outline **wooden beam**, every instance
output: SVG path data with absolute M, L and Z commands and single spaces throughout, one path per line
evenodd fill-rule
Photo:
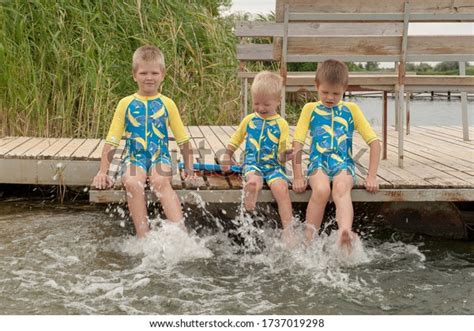
M 469 123 L 468 118 L 469 118 L 468 114 L 467 99 L 467 94 L 464 92 L 462 92 L 461 95 L 462 118 L 463 136 L 463 140 L 465 141 L 469 141 Z M 466 67 L 465 62 L 459 62 L 459 72 L 460 76 L 465 77 L 466 75 Z
M 236 56 L 238 60 L 243 60 L 270 61 L 274 60 L 273 53 L 273 44 L 236 44 Z
M 346 23 L 327 23 L 321 24 L 318 22 L 305 22 L 303 23 L 288 23 L 288 35 L 291 36 L 345 36 L 349 35 L 370 36 L 401 36 L 402 32 L 402 23 L 366 23 L 362 22 Z M 283 37 L 284 33 L 284 23 L 250 21 L 236 22 L 234 34 L 238 37 Z
M 288 44 L 288 23 L 289 9 L 289 5 L 286 5 L 285 8 L 284 25 L 283 30 L 282 49 L 280 67 L 280 74 L 283 79 L 283 84 L 281 93 L 280 112 L 281 116 L 285 119 L 286 97 L 286 92 L 287 70 Z
M 360 13 L 391 13 L 400 15 L 404 10 L 404 0 L 392 0 L 388 1 L 370 0 L 359 1 L 345 0 L 333 1 L 335 0 L 277 0 L 275 14 L 277 22 L 282 22 L 283 18 L 284 4 L 290 4 L 290 12 L 296 12 L 330 14 L 345 14 L 356 15 Z M 414 21 L 429 18 L 434 21 L 438 18 L 444 20 L 452 19 L 458 21 L 474 21 L 474 7 L 471 0 L 410 0 L 412 16 Z
M 375 194 L 370 193 L 363 189 L 356 189 L 352 190 L 352 200 L 356 202 L 368 201 L 373 202 L 398 201 L 423 201 L 427 202 L 444 201 L 474 201 L 474 189 L 384 189 Z M 201 200 L 210 203 L 239 203 L 242 194 L 241 190 L 202 190 L 198 191 L 182 190 L 176 190 L 176 191 L 182 202 L 194 204 Z M 95 190 L 90 190 L 89 197 L 90 202 L 99 203 L 106 203 L 124 201 L 126 200 L 126 193 L 122 190 L 107 190 L 103 191 Z M 301 194 L 297 194 L 291 191 L 290 196 L 293 202 L 308 202 L 311 194 L 310 190 Z M 258 202 L 275 202 L 270 190 L 264 190 L 259 195 Z M 157 200 L 148 190 L 147 195 L 147 200 Z M 201 199 L 196 199 L 197 195 Z
M 360 12 L 356 14 L 354 13 L 334 13 L 330 14 L 324 13 L 315 13 L 295 12 L 290 14 L 290 21 L 301 21 L 336 22 L 350 22 L 354 21 L 361 22 L 359 21 L 372 22 L 398 22 L 403 21 L 403 13 L 368 13 Z M 422 13 L 418 14 L 411 14 L 411 22 L 474 22 L 473 14 L 467 13 L 439 14 L 433 13 Z

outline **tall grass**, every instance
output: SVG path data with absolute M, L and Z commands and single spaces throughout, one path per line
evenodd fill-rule
M 145 44 L 154 44 L 161 48 L 166 55 L 167 73 L 162 92 L 175 100 L 179 107 L 184 121 L 188 125 L 209 123 L 218 124 L 236 123 L 239 119 L 239 84 L 236 77 L 235 40 L 232 31 L 232 21 L 216 17 L 216 0 L 201 1 L 165 0 L 147 1 L 85 0 L 79 1 L 17 0 L 0 3 L 0 121 L 0 135 L 70 136 L 77 137 L 100 137 L 105 135 L 118 101 L 123 97 L 137 91 L 131 76 L 131 56 L 136 48 Z

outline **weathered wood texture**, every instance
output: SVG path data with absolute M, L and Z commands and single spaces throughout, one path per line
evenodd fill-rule
M 289 4 L 291 12 L 316 12 L 324 14 L 332 14 L 377 13 L 381 14 L 392 13 L 403 13 L 405 0 L 392 0 L 388 1 L 370 0 L 359 1 L 347 0 L 341 0 L 337 1 L 329 0 L 276 0 L 276 22 L 283 22 L 284 5 Z M 410 9 L 413 16 L 412 21 L 423 20 L 421 14 L 431 14 L 433 17 L 429 19 L 436 21 L 436 17 L 446 20 L 451 16 L 453 21 L 457 21 L 462 20 L 455 17 L 457 15 L 467 22 L 474 21 L 474 7 L 471 0 L 410 0 Z M 466 16 L 461 16 L 458 14 L 464 14 Z
M 389 136 L 388 151 L 389 159 L 381 161 L 378 173 L 378 177 L 381 188 L 386 191 L 382 197 L 377 195 L 373 196 L 357 191 L 355 198 L 382 201 L 389 199 L 409 200 L 434 199 L 458 201 L 468 197 L 474 192 L 474 141 L 463 141 L 461 136 L 462 128 L 454 126 L 413 126 L 410 133 L 405 140 L 405 167 L 402 169 L 397 166 L 396 156 L 397 150 L 396 133 L 392 128 L 388 132 Z M 89 140 L 64 138 L 56 139 L 49 138 L 5 137 L 0 139 L 0 183 L 10 183 L 89 186 L 99 167 L 99 156 L 103 145 L 103 140 Z M 235 130 L 235 126 L 194 126 L 188 127 L 196 162 L 213 163 L 217 161 L 216 155 L 221 154 Z M 221 200 L 230 199 L 229 191 L 242 189 L 242 180 L 240 176 L 225 176 L 216 174 L 200 173 L 198 181 L 192 184 L 184 183 L 174 168 L 173 188 L 180 190 L 199 190 L 217 192 Z M 363 182 L 366 175 L 369 158 L 368 148 L 357 133 L 354 136 L 354 156 L 356 163 L 357 183 L 355 188 L 363 190 Z M 109 174 L 119 182 L 120 161 L 123 156 L 124 140 L 116 150 Z M 176 142 L 170 141 L 170 149 L 175 162 L 182 160 Z M 94 192 L 98 202 L 123 193 Z M 235 153 L 235 160 L 242 161 L 243 145 Z M 307 162 L 309 146 L 305 145 L 303 159 Z M 292 174 L 291 165 L 288 161 L 287 167 L 290 178 Z M 118 192 L 123 191 L 121 186 L 117 184 Z M 294 133 L 294 127 L 290 127 L 290 135 Z M 474 134 L 474 126 L 468 129 Z M 459 190 L 459 194 L 455 195 L 453 190 Z M 209 200 L 216 199 L 208 197 L 210 193 L 206 193 Z

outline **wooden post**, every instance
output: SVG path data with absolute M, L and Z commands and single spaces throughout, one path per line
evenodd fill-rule
M 400 168 L 403 168 L 403 161 L 404 155 L 403 151 L 404 147 L 403 145 L 404 133 L 404 122 L 405 118 L 404 113 L 405 109 L 404 94 L 404 89 L 406 70 L 405 66 L 406 62 L 407 54 L 407 37 L 408 33 L 409 17 L 410 5 L 408 1 L 405 1 L 404 16 L 403 33 L 401 47 L 400 61 L 398 73 L 399 97 L 399 107 L 398 111 L 399 113 L 398 144 L 398 164 Z
M 383 91 L 383 116 L 382 120 L 383 124 L 383 152 L 382 159 L 385 160 L 387 159 L 387 141 L 388 133 L 387 135 L 388 125 L 387 116 L 388 112 L 387 103 L 387 91 Z
M 283 85 L 281 99 L 281 104 L 280 109 L 281 115 L 284 119 L 286 116 L 286 110 L 285 112 L 286 104 L 286 92 L 287 70 L 287 63 L 288 41 L 288 34 L 289 12 L 289 5 L 287 4 L 285 5 L 284 18 L 283 40 L 282 47 L 282 51 L 280 69 L 280 74 L 283 79 Z
M 248 78 L 244 78 L 243 82 L 244 84 L 244 110 L 244 117 L 248 115 Z
M 410 103 L 411 93 L 407 93 L 406 96 L 406 135 L 409 135 L 410 131 Z
M 241 119 L 243 119 L 247 114 L 247 105 L 248 105 L 247 101 L 248 87 L 248 83 L 247 78 L 242 78 L 241 83 L 241 91 L 240 95 L 241 103 Z M 239 72 L 244 72 L 245 68 L 245 61 L 240 61 L 239 64 Z
M 398 89 L 396 88 L 394 95 L 394 99 L 395 117 L 395 131 L 398 131 L 399 123 L 399 111 L 398 113 L 399 105 L 399 98 Z M 397 70 L 398 72 L 398 69 Z
M 470 140 L 469 135 L 469 125 L 468 118 L 467 97 L 467 93 L 465 92 L 461 92 L 461 97 L 462 117 L 463 135 L 463 139 L 464 141 L 468 141 Z M 466 74 L 465 62 L 459 62 L 459 72 L 460 76 L 465 76 Z

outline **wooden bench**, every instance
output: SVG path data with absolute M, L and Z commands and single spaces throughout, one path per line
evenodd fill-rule
M 406 93 L 432 91 L 461 92 L 463 100 L 462 118 L 464 139 L 469 140 L 466 92 L 474 92 L 474 77 L 465 75 L 465 62 L 474 60 L 474 36 L 470 35 L 453 36 L 447 35 L 408 35 L 409 22 L 474 22 L 474 5 L 471 0 L 396 0 L 383 2 L 374 0 L 355 1 L 351 0 L 322 0 L 318 1 L 304 0 L 276 0 L 276 22 L 237 22 L 234 33 L 241 39 L 237 47 L 237 57 L 240 62 L 238 75 L 241 79 L 241 97 L 242 109 L 244 116 L 248 111 L 248 85 L 256 73 L 248 72 L 246 66 L 248 61 L 269 61 L 279 63 L 280 73 L 285 82 L 285 88 L 282 94 L 281 114 L 285 116 L 286 93 L 302 90 L 314 91 L 314 72 L 288 72 L 288 63 L 319 62 L 332 58 L 344 61 L 365 62 L 370 61 L 398 63 L 394 72 L 367 75 L 350 73 L 349 90 L 354 91 L 363 90 L 384 91 L 383 132 L 383 159 L 387 158 L 387 92 L 395 93 L 396 99 L 396 124 L 398 131 L 398 165 L 403 168 L 403 139 L 406 110 Z M 460 63 L 460 74 L 455 76 L 425 76 L 407 75 L 405 68 L 407 62 L 421 62 L 423 61 L 456 61 Z M 255 43 L 254 38 L 267 38 L 271 38 L 272 43 Z

